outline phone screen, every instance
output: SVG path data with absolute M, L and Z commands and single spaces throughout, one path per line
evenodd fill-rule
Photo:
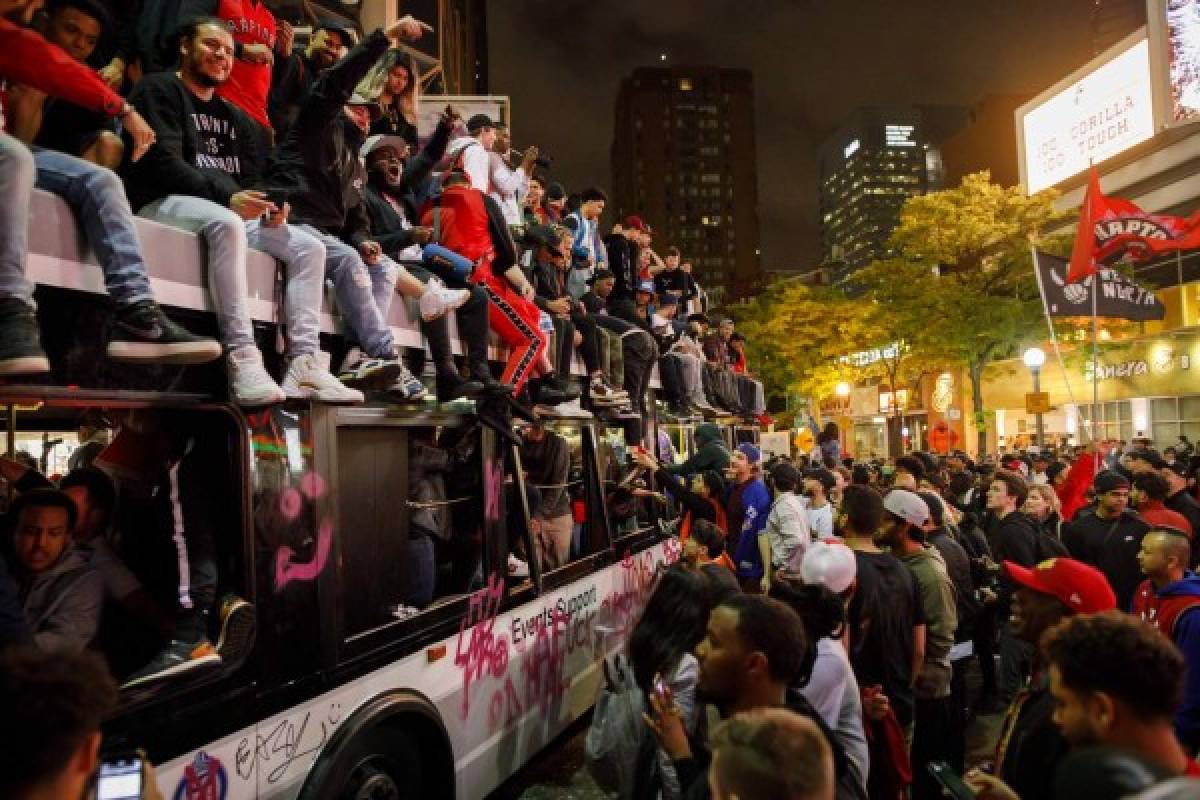
M 956 800 L 974 800 L 977 796 L 955 771 L 946 762 L 932 762 L 927 765 L 930 772 L 944 789 Z
M 122 758 L 120 759 L 103 761 L 98 772 L 96 800 L 139 800 L 142 796 L 142 764 L 140 758 Z

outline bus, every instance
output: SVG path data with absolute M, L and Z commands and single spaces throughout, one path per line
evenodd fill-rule
M 644 438 L 598 419 L 547 422 L 571 449 L 567 490 L 574 521 L 570 562 L 543 573 L 538 558 L 521 451 L 478 421 L 469 406 L 329 406 L 298 401 L 247 411 L 227 403 L 222 365 L 131 367 L 106 361 L 101 350 L 107 318 L 99 269 L 74 236 L 74 222 L 57 197 L 35 193 L 29 273 L 38 284 L 39 319 L 54 372 L 44 380 L 0 384 L 9 454 L 19 441 L 41 446 L 42 467 L 54 472 L 54 444 L 72 439 L 83 411 L 119 421 L 108 466 L 135 474 L 146 455 L 121 437 L 149 421 L 187 435 L 190 470 L 203 486 L 202 529 L 209 531 L 220 591 L 250 604 L 253 610 L 252 638 L 242 657 L 213 668 L 123 689 L 119 710 L 105 725 L 105 749 L 145 748 L 168 798 L 268 798 L 483 797 L 591 707 L 601 681 L 600 663 L 633 625 L 658 571 L 679 559 L 680 545 L 657 525 L 662 509 L 647 500 L 614 508 L 615 489 L 629 473 L 628 448 L 658 442 L 655 419 L 648 419 Z M 156 293 L 174 317 L 198 333 L 216 333 L 204 283 L 200 246 L 193 234 L 138 220 Z M 149 591 L 169 604 L 174 587 L 172 539 L 150 510 L 154 497 L 121 487 L 119 551 Z M 273 358 L 279 270 L 263 253 L 251 254 L 251 308 L 260 349 Z M 127 620 L 105 618 L 99 644 L 119 680 L 154 653 Z M 390 320 L 401 344 L 422 347 L 412 310 L 397 302 Z M 323 313 L 323 347 L 334 352 L 342 346 L 332 306 Z M 443 460 L 435 481 L 422 460 L 431 452 Z M 422 511 L 442 516 L 432 536 Z M 412 599 L 417 584 L 426 588 L 421 603 Z M 514 554 L 527 568 L 512 570 Z

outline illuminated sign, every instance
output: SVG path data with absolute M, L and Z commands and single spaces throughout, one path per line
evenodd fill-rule
M 1151 137 L 1155 131 L 1148 41 L 1144 38 L 1119 55 L 1025 112 L 1022 120 L 1025 187 L 1032 193 L 1058 183 L 1086 170 L 1091 163 L 1099 163 Z
M 844 158 L 849 159 L 860 147 L 860 141 L 856 139 L 850 142 L 844 149 Z
M 1182 122 L 1200 119 L 1200 0 L 1168 0 L 1165 4 L 1165 18 L 1169 60 L 1169 85 L 1171 100 L 1171 121 Z
M 885 141 L 888 147 L 915 147 L 916 143 L 913 139 L 916 126 L 910 125 L 889 124 L 885 126 Z

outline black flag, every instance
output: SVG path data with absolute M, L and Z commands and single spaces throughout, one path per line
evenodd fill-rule
M 1101 267 L 1098 273 L 1074 284 L 1066 283 L 1068 267 L 1067 259 L 1036 251 L 1036 267 L 1049 315 L 1053 317 L 1079 317 L 1092 315 L 1092 283 L 1099 278 L 1100 288 L 1096 308 L 1098 317 L 1123 319 L 1133 321 L 1163 320 L 1166 309 L 1152 292 L 1139 286 L 1116 270 Z

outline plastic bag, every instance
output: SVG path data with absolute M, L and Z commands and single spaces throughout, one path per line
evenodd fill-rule
M 649 733 L 642 715 L 645 708 L 645 701 L 642 691 L 636 686 L 631 667 L 619 653 L 610 661 L 607 657 L 603 663 L 605 683 L 596 702 L 590 727 L 585 737 L 584 750 L 589 773 L 602 789 L 620 798 L 633 797 L 639 755 L 644 739 Z

